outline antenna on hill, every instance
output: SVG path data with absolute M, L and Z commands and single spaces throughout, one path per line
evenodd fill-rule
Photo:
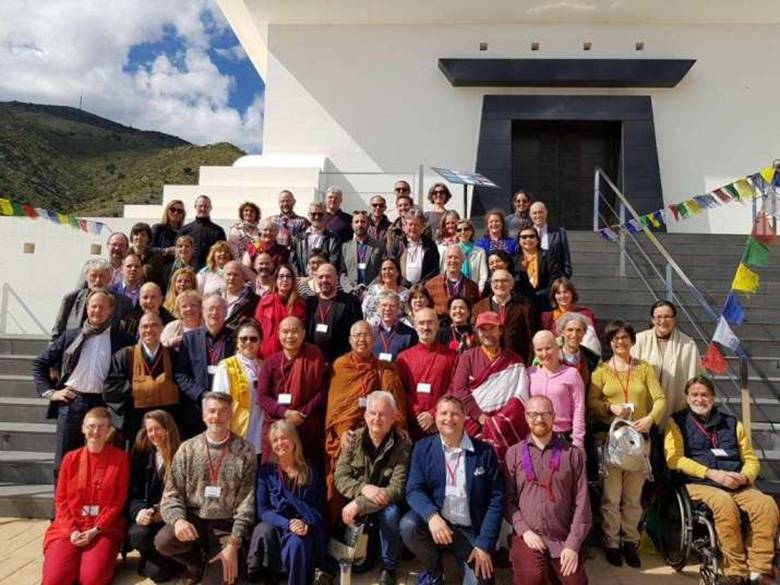
M 83 88 L 81 91 L 79 103 L 79 109 L 82 110 L 83 108 Z

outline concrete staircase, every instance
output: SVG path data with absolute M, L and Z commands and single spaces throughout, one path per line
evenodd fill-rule
M 751 357 L 748 372 L 752 399 L 753 443 L 762 462 L 762 477 L 774 482 L 780 479 L 780 354 L 780 303 L 777 299 L 780 291 L 780 259 L 775 256 L 770 262 L 770 267 L 758 270 L 761 280 L 760 292 L 747 299 L 740 297 L 748 315 L 744 326 L 732 328 Z M 570 232 L 570 240 L 575 283 L 579 291 L 581 304 L 592 309 L 602 325 L 612 319 L 621 318 L 629 321 L 638 332 L 649 327 L 649 308 L 655 299 L 629 261 L 625 277 L 619 277 L 619 249 L 617 243 L 604 241 L 594 232 Z M 733 276 L 744 251 L 746 236 L 691 234 L 658 234 L 659 239 L 719 314 L 729 290 Z M 716 326 L 676 276 L 672 285 L 708 341 Z M 720 403 L 740 415 L 740 394 L 733 382 L 725 375 L 716 377 Z M 626 248 L 659 298 L 666 298 L 665 284 L 655 274 L 632 242 Z M 638 236 L 640 244 L 663 276 L 665 262 L 657 251 L 644 236 Z M 681 313 L 677 316 L 679 326 L 698 342 L 702 353 L 707 347 L 696 335 L 689 319 Z M 737 358 L 727 355 L 734 378 L 738 380 L 739 365 Z
M 21 336 L 1 336 L 0 341 L 0 517 L 17 517 L 50 518 L 53 507 L 53 459 L 56 425 L 46 419 L 47 401 L 37 397 L 31 373 L 32 360 L 43 348 L 49 339 L 43 337 Z

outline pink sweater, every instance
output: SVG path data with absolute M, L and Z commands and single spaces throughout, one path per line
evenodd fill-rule
M 529 368 L 528 372 L 530 380 L 530 396 L 542 395 L 547 397 L 552 401 L 555 417 L 553 428 L 554 432 L 571 432 L 574 446 L 583 447 L 585 432 L 585 395 L 584 384 L 576 368 L 564 365 L 554 374 L 549 374 L 544 368 L 534 366 Z

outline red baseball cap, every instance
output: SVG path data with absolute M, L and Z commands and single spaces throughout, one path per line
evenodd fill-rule
M 501 326 L 502 324 L 499 315 L 495 312 L 491 311 L 487 311 L 479 314 L 476 321 L 475 327 L 479 328 L 483 326 Z

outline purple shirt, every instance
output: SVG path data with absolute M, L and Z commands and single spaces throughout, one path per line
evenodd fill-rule
M 552 402 L 555 415 L 553 430 L 559 433 L 572 433 L 573 444 L 577 447 L 583 447 L 585 432 L 585 393 L 583 381 L 577 369 L 566 365 L 562 365 L 556 373 L 551 374 L 543 368 L 534 366 L 529 368 L 528 372 L 530 381 L 530 397 L 539 395 L 548 397 Z
M 553 558 L 559 558 L 563 549 L 568 548 L 578 553 L 591 527 L 592 518 L 590 509 L 584 451 L 574 447 L 559 438 L 549 444 L 543 450 L 539 449 L 530 437 L 510 447 L 506 454 L 505 460 L 507 469 L 505 499 L 505 518 L 512 524 L 515 534 L 519 537 L 529 529 L 540 536 Z M 528 481 L 522 463 L 526 443 L 530 444 L 530 454 L 536 481 Z M 550 466 L 555 441 L 562 447 L 559 468 L 553 473 Z

